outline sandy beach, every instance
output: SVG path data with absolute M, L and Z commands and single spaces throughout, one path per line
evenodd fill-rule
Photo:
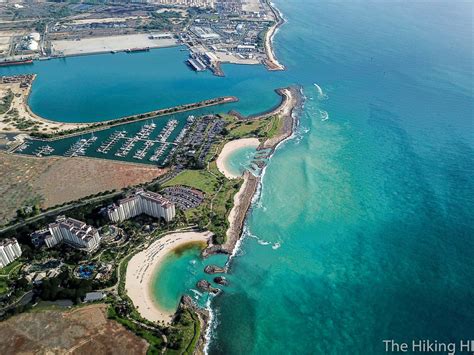
M 162 309 L 157 303 L 151 289 L 153 280 L 153 276 L 168 253 L 176 248 L 191 242 L 208 242 L 212 234 L 209 232 L 179 232 L 166 235 L 153 243 L 146 249 L 133 256 L 129 262 L 127 267 L 125 288 L 128 295 L 141 316 L 150 321 L 169 323 L 172 319 L 174 312 Z
M 274 50 L 273 41 L 274 37 L 282 23 L 284 22 L 279 11 L 275 8 L 273 4 L 269 4 L 272 10 L 276 19 L 276 23 L 272 26 L 270 28 L 266 33 L 264 45 L 266 54 L 268 58 L 266 62 L 269 70 L 285 70 L 285 66 L 280 63 L 276 57 Z
M 233 179 L 241 177 L 241 175 L 237 175 L 230 172 L 226 166 L 226 162 L 229 157 L 237 150 L 247 147 L 253 147 L 257 148 L 261 142 L 256 138 L 245 138 L 231 141 L 225 144 L 218 157 L 216 162 L 218 167 L 219 171 L 229 179 Z
M 76 129 L 88 126 L 88 124 L 80 123 L 68 123 L 51 121 L 41 117 L 32 112 L 28 104 L 28 97 L 32 86 L 21 87 L 19 82 L 14 83 L 0 83 L 0 101 L 3 97 L 10 89 L 14 96 L 9 109 L 4 113 L 0 115 L 0 132 L 30 132 L 32 127 L 25 129 L 19 129 L 14 126 L 15 120 L 13 119 L 8 119 L 10 113 L 16 111 L 19 118 L 32 122 L 37 127 L 39 132 L 46 133 L 51 133 L 69 130 Z
M 266 140 L 263 144 L 263 148 L 274 148 L 282 141 L 292 135 L 293 129 L 293 111 L 299 104 L 301 99 L 297 89 L 293 88 L 285 88 L 283 89 L 279 89 L 279 94 L 283 96 L 283 101 L 281 105 L 271 114 L 276 115 L 280 115 L 285 118 L 284 120 L 284 124 L 280 133 L 272 138 Z

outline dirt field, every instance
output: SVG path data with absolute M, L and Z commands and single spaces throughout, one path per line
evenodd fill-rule
M 0 324 L 0 353 L 5 355 L 16 354 L 120 354 L 126 355 L 131 354 L 145 354 L 148 346 L 145 340 L 138 337 L 116 322 L 106 318 L 106 305 L 98 304 L 75 309 L 77 310 L 63 312 L 59 311 L 45 311 L 34 313 L 27 313 L 16 316 Z
M 56 157 L 39 159 L 30 157 L 0 153 L 0 194 L 2 198 L 0 204 L 0 223 L 4 223 L 9 219 L 15 216 L 17 209 L 23 206 L 40 202 L 40 206 L 45 208 L 60 204 L 103 191 L 117 189 L 150 181 L 167 171 L 156 167 L 123 163 L 96 159 L 76 158 L 64 158 Z
M 21 31 L 17 31 L 11 30 L 13 31 L 0 31 L 0 54 L 4 54 L 7 53 L 10 46 L 10 41 L 13 36 L 22 34 L 22 32 Z
M 42 160 L 17 157 L 0 152 L 0 179 L 2 183 L 0 185 L 0 195 L 2 198 L 0 204 L 0 223 L 3 223 L 15 216 L 17 209 L 28 204 L 33 204 L 41 200 L 41 197 L 32 184 L 37 177 L 45 173 L 54 160 Z

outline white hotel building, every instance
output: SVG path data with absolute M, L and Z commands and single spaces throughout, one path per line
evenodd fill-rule
M 67 218 L 64 216 L 59 216 L 55 223 L 49 224 L 49 230 L 50 234 L 45 239 L 46 247 L 52 247 L 63 242 L 73 247 L 83 249 L 89 252 L 94 251 L 99 246 L 100 238 L 98 231 L 93 227 L 85 223 L 72 218 Z
M 2 268 L 9 264 L 19 257 L 21 256 L 22 252 L 18 241 L 14 238 L 10 239 L 5 239 L 0 241 L 0 268 Z
M 109 219 L 114 222 L 121 222 L 125 220 L 141 214 L 145 214 L 157 218 L 162 218 L 169 223 L 175 216 L 175 205 L 171 201 L 156 193 L 143 190 L 138 190 L 135 194 L 129 197 L 119 200 L 117 204 L 113 204 L 108 207 L 107 212 Z

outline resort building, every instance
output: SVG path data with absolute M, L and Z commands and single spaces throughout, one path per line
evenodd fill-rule
M 121 222 L 125 220 L 139 215 L 144 214 L 157 218 L 162 218 L 167 222 L 171 221 L 175 216 L 175 205 L 169 200 L 157 193 L 151 192 L 144 190 L 138 190 L 131 196 L 118 201 L 118 203 L 110 205 L 107 209 L 107 214 L 110 220 L 114 222 Z
M 19 257 L 21 256 L 22 252 L 18 241 L 14 238 L 10 239 L 5 239 L 0 241 L 0 267 L 2 268 L 9 264 Z
M 98 231 L 93 227 L 85 223 L 72 218 L 67 218 L 64 216 L 58 216 L 55 223 L 49 224 L 48 228 L 50 233 L 44 240 L 47 247 L 52 247 L 63 242 L 75 248 L 82 249 L 88 252 L 94 251 L 99 246 L 100 238 Z

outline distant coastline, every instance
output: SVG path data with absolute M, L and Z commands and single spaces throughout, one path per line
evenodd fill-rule
M 284 24 L 285 21 L 281 13 L 275 5 L 271 1 L 267 0 L 266 3 L 270 8 L 274 15 L 276 20 L 276 23 L 270 27 L 266 34 L 264 46 L 267 57 L 267 62 L 265 63 L 268 69 L 274 71 L 285 70 L 285 66 L 279 62 L 275 54 L 273 42 L 275 34 L 276 34 L 280 26 Z

